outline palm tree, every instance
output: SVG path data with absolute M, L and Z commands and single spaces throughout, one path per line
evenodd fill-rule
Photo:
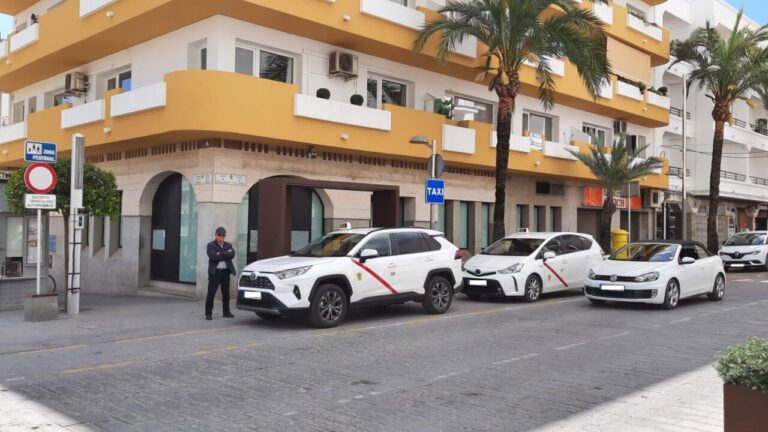
M 740 27 L 743 11 L 739 11 L 731 36 L 726 39 L 708 24 L 695 30 L 687 40 L 672 42 L 671 53 L 676 59 L 674 63 L 687 62 L 694 66 L 690 74 L 689 85 L 696 83 L 699 89 L 706 91 L 705 96 L 713 102 L 712 117 L 715 123 L 710 176 L 709 203 L 707 226 L 707 247 L 711 250 L 718 250 L 717 219 L 720 189 L 720 176 L 725 122 L 732 122 L 732 105 L 739 100 L 744 100 L 753 108 L 755 103 L 748 99 L 748 94 L 753 91 L 763 96 L 763 101 L 766 101 L 766 84 L 768 84 L 768 50 L 763 43 L 768 40 L 768 24 L 754 30 Z
M 483 82 L 490 72 L 489 91 L 494 91 L 498 95 L 495 202 L 493 218 L 493 240 L 504 237 L 505 191 L 509 153 L 512 114 L 521 86 L 519 72 L 525 61 L 537 63 L 536 76 L 538 83 L 538 95 L 545 109 L 550 110 L 555 100 L 555 85 L 551 68 L 551 58 L 567 60 L 574 64 L 581 79 L 592 97 L 596 99 L 610 69 L 607 57 L 606 38 L 602 22 L 592 11 L 584 9 L 575 0 L 450 0 L 439 12 L 444 15 L 426 24 L 414 42 L 415 51 L 420 52 L 433 35 L 440 34 L 437 56 L 438 63 L 444 63 L 452 50 L 466 38 L 473 36 L 486 47 L 484 67 L 476 79 Z
M 643 176 L 651 175 L 662 166 L 661 160 L 655 157 L 640 159 L 634 156 L 643 152 L 648 146 L 638 148 L 634 154 L 628 145 L 627 147 L 625 136 L 618 140 L 609 155 L 606 149 L 605 144 L 596 139 L 592 140 L 596 143 L 589 154 L 569 150 L 576 158 L 586 165 L 607 193 L 601 211 L 600 231 L 597 239 L 604 251 L 610 250 L 611 228 L 611 219 L 616 210 L 616 206 L 614 200 L 615 192 L 628 183 Z

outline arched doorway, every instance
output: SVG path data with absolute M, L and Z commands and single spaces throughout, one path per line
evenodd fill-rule
M 181 174 L 175 173 L 170 175 L 161 182 L 156 191 L 152 203 L 152 219 L 150 277 L 154 280 L 185 283 L 196 283 L 197 253 L 197 203 L 192 185 Z
M 294 251 L 304 246 L 313 240 L 323 235 L 324 231 L 324 204 L 318 192 L 312 188 L 302 187 L 293 187 L 291 193 L 291 250 Z M 239 255 L 238 263 L 240 268 L 258 259 L 258 182 L 245 195 L 240 206 L 239 224 L 240 230 L 238 237 L 238 250 L 246 252 Z

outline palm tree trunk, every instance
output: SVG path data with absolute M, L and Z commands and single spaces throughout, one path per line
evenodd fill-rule
M 711 251 L 715 252 L 719 249 L 719 245 L 717 229 L 717 218 L 719 205 L 720 179 L 723 147 L 724 127 L 724 121 L 716 119 L 713 143 L 712 158 L 710 175 L 709 196 L 709 204 L 707 224 L 707 248 Z
M 600 226 L 598 242 L 604 251 L 611 252 L 611 224 L 613 215 L 617 209 L 614 200 L 614 192 L 609 186 L 606 190 L 606 197 L 601 212 L 601 226 Z
M 514 97 L 501 94 L 499 96 L 499 108 L 497 118 L 497 139 L 496 156 L 495 179 L 495 203 L 493 215 L 493 241 L 497 241 L 505 236 L 505 204 L 506 206 L 505 193 L 509 156 L 509 148 L 511 129 L 512 114 L 514 107 Z

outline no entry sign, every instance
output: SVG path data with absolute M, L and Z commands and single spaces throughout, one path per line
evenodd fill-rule
M 55 188 L 57 177 L 54 169 L 49 165 L 45 163 L 33 163 L 27 167 L 24 176 L 26 185 L 28 189 L 36 194 L 46 194 Z

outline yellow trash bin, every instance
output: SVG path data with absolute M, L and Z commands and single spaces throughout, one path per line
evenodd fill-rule
M 628 243 L 629 235 L 628 231 L 618 229 L 611 232 L 611 244 L 613 253 Z

